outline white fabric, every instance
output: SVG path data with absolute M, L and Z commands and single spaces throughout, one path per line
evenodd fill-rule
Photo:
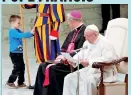
M 128 55 L 128 19 L 126 18 L 116 18 L 118 19 L 114 19 L 110 21 L 109 22 L 107 28 L 106 33 L 105 35 L 107 39 L 111 42 L 114 47 L 118 57 L 120 58 L 123 57 L 127 57 Z M 121 62 L 121 63 L 117 65 L 117 69 L 119 73 L 128 74 L 128 64 L 124 62 Z
M 50 40 L 56 40 L 57 38 L 58 37 L 50 36 L 49 35 Z
M 110 21 L 109 21 L 106 32 L 105 36 L 112 44 L 113 45 L 118 56 L 119 57 L 128 56 L 128 19 L 124 18 L 116 18 L 118 19 L 114 19 Z
M 113 47 L 106 39 L 106 38 L 101 35 L 99 35 L 99 39 L 97 40 L 96 44 L 91 44 L 86 41 L 84 42 L 83 47 L 86 46 L 88 46 L 88 49 L 84 50 L 82 50 L 77 54 L 73 57 L 73 58 L 77 60 L 80 59 L 80 60 L 85 59 L 89 60 L 89 66 L 84 68 L 79 71 L 80 73 L 80 78 L 79 82 L 80 86 L 80 91 L 79 95 L 97 95 L 97 90 L 96 88 L 98 84 L 100 81 L 100 70 L 98 69 L 92 68 L 93 61 L 94 62 L 110 61 L 116 59 L 117 59 L 117 57 Z M 64 82 L 64 84 L 63 95 L 76 95 L 77 81 L 77 71 L 72 73 L 71 73 L 66 76 Z M 116 66 L 112 65 L 114 66 L 107 67 L 109 68 L 104 68 L 104 82 L 114 82 L 118 80 L 118 75 L 117 73 Z

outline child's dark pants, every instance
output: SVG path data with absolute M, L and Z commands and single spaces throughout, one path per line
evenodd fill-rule
M 25 66 L 23 58 L 23 53 L 10 53 L 10 57 L 13 64 L 13 69 L 11 74 L 8 80 L 8 83 L 14 83 L 16 80 L 18 76 L 18 85 L 24 84 L 22 83 L 25 81 L 24 76 L 25 70 Z

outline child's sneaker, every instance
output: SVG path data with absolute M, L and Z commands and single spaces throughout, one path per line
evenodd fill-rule
M 7 88 L 14 89 L 18 88 L 17 87 L 17 85 L 16 87 L 14 83 L 9 83 L 7 82 L 6 84 Z
M 18 85 L 18 88 L 27 88 L 27 85 L 23 83 L 24 84 Z

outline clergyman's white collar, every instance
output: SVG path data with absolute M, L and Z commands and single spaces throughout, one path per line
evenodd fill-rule
M 76 29 L 82 25 L 84 23 L 79 24 L 76 28 L 73 29 Z

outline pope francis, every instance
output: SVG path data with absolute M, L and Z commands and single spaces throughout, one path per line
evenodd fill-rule
M 79 90 L 79 94 L 78 95 L 97 95 L 97 85 L 99 84 L 100 80 L 100 70 L 98 69 L 92 68 L 92 64 L 95 62 L 111 61 L 112 60 L 117 59 L 116 53 L 113 46 L 112 45 L 105 37 L 100 34 L 99 35 L 99 31 L 97 27 L 98 26 L 93 25 L 88 25 L 85 30 L 84 35 L 86 40 L 83 45 L 83 47 L 87 46 L 88 48 L 89 49 L 84 49 L 80 51 L 78 51 L 80 52 L 73 57 L 73 58 L 77 60 L 79 59 L 80 61 L 80 65 L 81 63 L 84 67 L 83 69 L 79 70 L 79 82 L 78 81 L 77 75 L 78 71 L 69 74 L 65 77 L 64 82 L 63 95 L 77 95 L 78 88 L 77 90 L 77 86 L 78 87 L 77 83 L 79 83 Z M 106 68 L 104 68 L 104 82 L 114 82 L 118 80 L 118 76 L 116 68 L 116 66 L 114 65 L 111 66 Z M 79 64 L 75 64 L 77 65 L 72 65 L 75 67 Z M 68 63 L 72 64 L 71 62 Z

